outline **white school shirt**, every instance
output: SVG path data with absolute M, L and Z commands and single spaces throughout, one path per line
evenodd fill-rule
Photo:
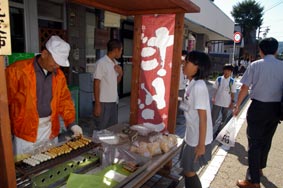
M 186 88 L 186 84 L 187 80 L 183 72 L 182 66 L 181 65 L 180 75 L 179 86 L 179 90 L 184 90 Z
M 184 139 L 187 144 L 193 147 L 197 146 L 199 141 L 199 120 L 198 109 L 206 110 L 207 120 L 207 128 L 205 141 L 205 145 L 209 144 L 212 142 L 213 138 L 213 133 L 211 113 L 209 95 L 207 87 L 204 81 L 202 80 L 192 80 L 187 83 L 187 87 L 184 96 L 184 102 L 188 104 L 188 110 L 183 112 L 185 116 L 186 122 L 186 130 Z
M 215 101 L 215 105 L 227 108 L 230 104 L 231 102 L 230 85 L 229 87 L 231 77 L 226 78 L 226 80 L 224 76 L 221 76 L 221 79 L 220 84 L 219 86 L 218 78 L 216 79 L 214 84 L 213 87 L 214 88 L 218 91 L 216 91 Z M 236 88 L 235 79 L 231 87 L 231 91 L 232 93 L 236 93 Z
M 94 72 L 94 79 L 96 79 L 100 80 L 100 102 L 117 102 L 118 100 L 117 82 L 117 78 L 118 74 L 114 69 L 114 66 L 119 63 L 115 60 L 113 61 L 106 55 L 100 59 L 96 62 L 96 64 Z

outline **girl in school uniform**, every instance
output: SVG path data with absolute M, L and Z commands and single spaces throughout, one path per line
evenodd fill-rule
M 186 75 L 188 79 L 186 90 L 184 95 L 184 99 L 179 107 L 184 111 L 186 122 L 186 130 L 184 140 L 184 145 L 181 156 L 181 163 L 183 170 L 183 174 L 185 178 L 185 188 L 201 188 L 202 186 L 199 178 L 196 172 L 211 159 L 211 149 L 212 151 L 211 143 L 213 139 L 213 131 L 212 124 L 210 103 L 208 90 L 205 81 L 209 73 L 211 63 L 208 55 L 202 52 L 192 51 L 186 57 L 186 61 L 183 70 L 184 75 Z

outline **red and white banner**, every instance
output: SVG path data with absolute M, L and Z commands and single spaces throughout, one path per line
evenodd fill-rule
M 173 53 L 175 19 L 175 15 L 147 15 L 142 17 L 142 33 L 141 38 L 142 42 L 141 51 L 141 65 L 139 83 L 138 115 L 138 123 L 148 127 L 152 128 L 156 131 L 163 131 L 167 130 L 169 103 L 170 90 L 171 72 Z

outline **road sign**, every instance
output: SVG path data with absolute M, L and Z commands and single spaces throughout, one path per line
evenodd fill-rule
M 241 33 L 239 32 L 235 32 L 233 38 L 235 43 L 239 43 L 241 40 Z

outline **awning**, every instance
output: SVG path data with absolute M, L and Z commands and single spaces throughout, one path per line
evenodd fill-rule
M 70 2 L 93 7 L 106 10 L 123 15 L 129 16 L 134 15 L 157 14 L 162 14 L 183 13 L 193 13 L 200 12 L 200 8 L 190 0 L 118 0 L 120 1 L 114 0 L 70 0 Z

